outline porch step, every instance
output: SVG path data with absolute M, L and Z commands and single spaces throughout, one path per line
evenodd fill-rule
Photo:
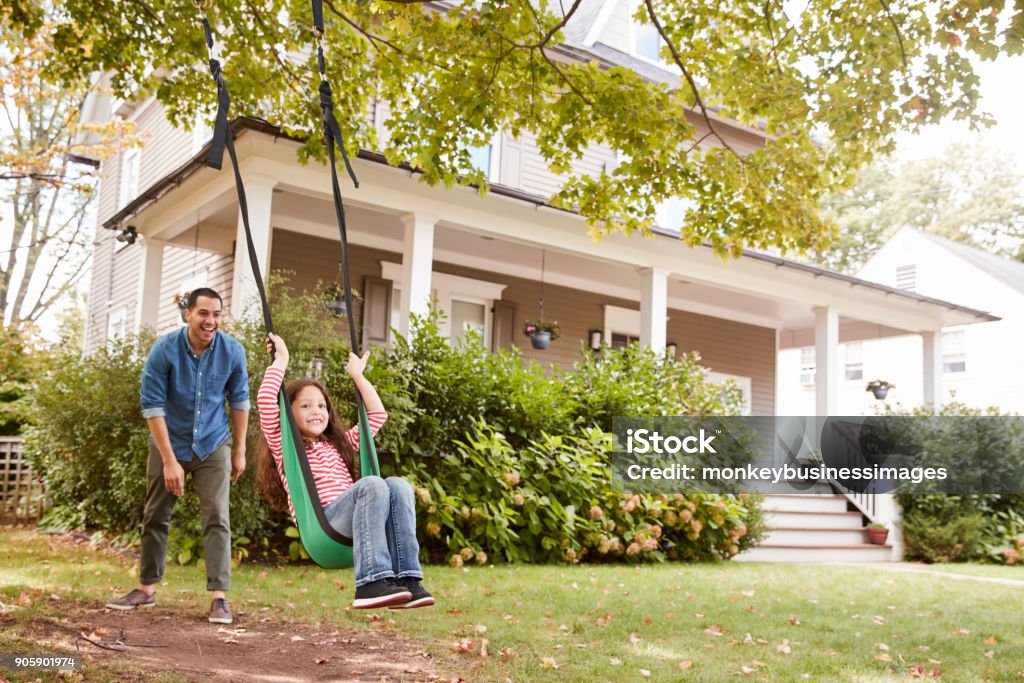
M 885 562 L 892 561 L 892 548 L 887 545 L 883 546 L 867 544 L 812 548 L 805 546 L 782 545 L 778 546 L 762 545 L 747 551 L 735 557 L 734 561 L 792 563 L 858 562 Z
M 854 529 L 861 530 L 863 526 L 863 518 L 859 512 L 846 511 L 842 512 L 824 512 L 776 510 L 774 511 L 766 511 L 766 521 L 771 528 L 829 528 Z
M 770 494 L 765 496 L 763 508 L 767 511 L 794 512 L 847 512 L 847 501 L 845 497 L 837 494 Z
M 836 494 L 771 494 L 766 496 L 763 505 L 769 531 L 761 545 L 733 558 L 738 561 L 794 563 L 859 562 L 884 562 L 892 560 L 892 547 L 888 545 L 881 546 L 867 543 L 862 514 L 856 511 L 849 511 L 846 497 Z

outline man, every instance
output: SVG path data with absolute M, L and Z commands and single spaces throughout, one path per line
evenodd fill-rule
M 223 303 L 219 293 L 206 287 L 191 292 L 187 300 L 186 327 L 159 338 L 151 351 L 143 371 L 140 391 L 142 411 L 150 430 L 147 488 L 141 540 L 140 585 L 125 596 L 106 604 L 109 608 L 125 610 L 155 606 L 155 586 L 163 579 L 170 519 L 179 496 L 183 495 L 185 475 L 190 473 L 200 500 L 208 591 L 212 592 L 209 622 L 229 624 L 234 621 L 224 593 L 230 588 L 231 550 L 229 507 L 230 485 L 244 472 L 246 464 L 245 449 L 249 404 L 246 356 L 242 344 L 220 331 Z M 231 431 L 224 405 L 226 399 L 231 410 Z

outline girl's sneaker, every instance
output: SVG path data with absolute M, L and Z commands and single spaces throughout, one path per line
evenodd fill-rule
M 407 602 L 395 605 L 389 607 L 389 609 L 407 609 L 431 606 L 435 604 L 435 600 L 429 592 L 423 587 L 418 579 L 409 577 L 396 580 L 411 592 L 411 598 Z
M 357 587 L 353 604 L 353 608 L 360 609 L 365 609 L 397 605 L 409 601 L 413 594 L 407 588 L 397 583 L 394 579 L 387 578 Z

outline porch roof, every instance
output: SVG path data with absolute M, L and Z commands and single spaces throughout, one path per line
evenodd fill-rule
M 512 218 L 521 229 L 524 220 L 543 230 L 551 225 L 551 234 L 536 232 L 534 238 L 511 231 L 491 238 L 518 240 L 522 258 L 527 260 L 526 245 L 535 250 L 549 247 L 553 281 L 558 275 L 558 252 L 567 272 L 590 259 L 621 265 L 619 274 L 602 270 L 599 285 L 627 287 L 636 268 L 661 267 L 670 271 L 670 306 L 780 329 L 780 347 L 813 345 L 813 306 L 832 306 L 841 312 L 841 339 L 845 341 L 935 330 L 945 326 L 1000 320 L 997 316 L 980 310 L 902 290 L 757 251 L 747 251 L 724 267 L 709 245 L 698 248 L 686 247 L 672 230 L 653 228 L 655 240 L 631 239 L 618 235 L 604 238 L 605 244 L 589 249 L 576 212 L 550 206 L 546 198 L 494 183 L 489 190 L 502 204 L 492 206 L 493 211 L 518 213 Z M 119 229 L 138 216 L 144 237 L 166 229 L 167 225 L 147 225 L 146 215 L 161 198 L 190 181 L 202 180 L 208 145 L 184 164 L 161 178 L 103 224 L 106 229 Z M 259 142 L 297 141 L 266 121 L 240 117 L 231 124 L 238 136 L 253 134 L 252 145 L 239 150 L 244 165 L 247 156 L 262 159 L 269 151 L 254 149 Z M 396 169 L 380 154 L 361 149 L 357 157 L 367 164 L 366 173 L 378 167 L 375 177 L 398 170 L 413 176 L 417 171 L 406 164 Z M 330 193 L 291 179 L 293 174 L 280 174 L 280 183 L 292 193 L 325 205 Z M 229 193 L 222 192 L 212 209 L 221 212 L 233 238 L 233 184 Z M 388 212 L 389 202 L 363 204 L 363 189 L 345 198 L 355 206 Z M 477 200 L 475 192 L 446 191 L 446 199 L 467 207 L 463 194 Z M 485 228 L 451 219 L 450 229 L 484 233 Z M 384 231 L 382 246 L 389 240 L 400 245 L 400 230 Z M 449 250 L 465 244 L 465 240 L 447 239 Z M 410 198 L 423 197 L 423 189 L 411 187 Z M 506 261 L 510 250 L 504 249 L 495 258 Z M 444 250 L 446 240 L 440 232 L 438 250 Z M 279 149 L 268 153 L 284 159 Z M 475 255 L 484 260 L 488 255 L 482 251 Z M 186 229 L 181 221 L 176 234 Z M 554 240 L 556 223 L 560 239 Z

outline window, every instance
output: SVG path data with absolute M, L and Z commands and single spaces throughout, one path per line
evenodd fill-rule
M 126 335 L 126 310 L 125 306 L 119 306 L 109 311 L 107 319 L 107 342 L 113 342 L 123 339 Z
M 453 344 L 462 341 L 470 330 L 477 335 L 482 342 L 485 337 L 487 304 L 452 298 L 450 311 L 451 327 L 450 339 Z
M 125 151 L 122 160 L 121 175 L 120 198 L 120 206 L 124 206 L 137 197 L 139 190 L 140 149 L 135 148 Z
M 804 385 L 813 385 L 815 381 L 816 364 L 814 347 L 805 347 L 801 349 L 800 372 L 800 382 Z
M 203 147 L 212 139 L 213 130 L 205 121 L 201 115 L 196 117 L 193 123 L 192 134 L 192 151 L 193 155 L 198 154 Z
M 896 267 L 896 288 L 903 290 L 912 292 L 916 291 L 916 265 L 912 264 Z
M 863 348 L 860 342 L 844 344 L 845 352 L 845 380 L 863 380 Z
M 612 348 L 621 349 L 626 347 L 638 341 L 640 339 L 636 336 L 615 332 L 611 333 L 611 340 L 610 344 Z
M 712 371 L 708 371 L 708 380 L 718 384 L 724 384 L 727 382 L 732 382 L 736 384 L 743 394 L 743 402 L 742 415 L 748 416 L 752 415 L 752 381 L 751 377 Z
M 941 343 L 942 352 L 943 370 L 944 373 L 962 373 L 966 372 L 966 363 L 964 331 L 961 330 L 943 333 Z
M 636 24 L 634 27 L 634 48 L 635 54 L 657 62 L 661 61 L 660 54 L 660 50 L 663 44 L 662 38 L 653 23 L 648 22 L 643 24 Z
M 506 285 L 442 273 L 433 272 L 431 278 L 432 285 L 431 297 L 447 315 L 438 322 L 439 333 L 455 343 L 464 338 L 467 330 L 473 330 L 480 338 L 483 345 L 489 349 L 492 323 L 489 313 L 496 300 L 500 300 Z M 392 281 L 391 326 L 398 330 L 401 313 L 400 294 L 403 287 L 402 265 L 391 262 L 381 262 L 383 279 Z
M 474 146 L 467 149 L 470 156 L 472 167 L 480 170 L 484 172 L 489 182 L 499 182 L 500 174 L 500 132 L 496 132 L 489 143 L 483 146 Z

